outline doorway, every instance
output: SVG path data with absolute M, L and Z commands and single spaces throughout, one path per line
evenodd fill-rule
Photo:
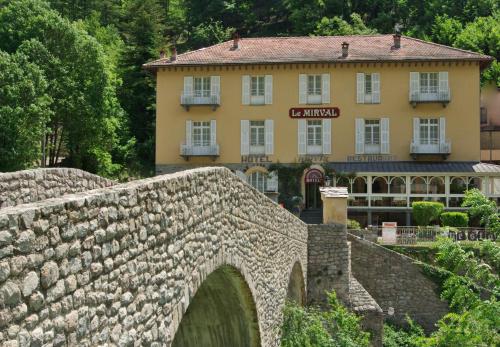
M 310 169 L 305 176 L 305 204 L 306 209 L 319 209 L 322 207 L 322 203 L 321 196 L 319 188 L 323 185 L 324 177 L 323 173 L 317 169 Z

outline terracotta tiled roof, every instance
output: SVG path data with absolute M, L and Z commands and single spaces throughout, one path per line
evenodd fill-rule
M 289 63 L 306 62 L 362 62 L 393 61 L 422 61 L 437 60 L 441 61 L 468 60 L 480 61 L 487 63 L 493 59 L 489 56 L 404 36 L 401 37 L 401 48 L 395 49 L 393 35 L 357 35 L 353 36 L 294 37 L 241 38 L 238 49 L 232 49 L 234 41 L 228 41 L 205 48 L 177 55 L 177 59 L 163 58 L 143 65 L 148 68 L 177 65 L 215 65 L 238 64 Z M 349 52 L 347 57 L 343 58 L 341 45 L 344 41 L 349 43 Z

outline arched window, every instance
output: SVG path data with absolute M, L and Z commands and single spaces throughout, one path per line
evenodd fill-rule
M 382 177 L 374 177 L 372 183 L 372 193 L 380 193 L 385 194 L 383 193 L 388 193 L 388 184 L 386 178 Z
M 481 186 L 482 186 L 481 182 L 481 178 L 479 177 L 469 177 L 468 186 L 467 190 L 468 189 L 477 189 L 481 190 Z
M 336 180 L 336 186 L 339 187 L 347 187 L 348 189 L 349 194 L 351 191 L 350 181 L 349 178 L 345 177 L 337 177 Z
M 429 182 L 429 194 L 445 194 L 445 182 L 443 177 L 432 177 Z
M 352 187 L 352 193 L 358 193 L 360 194 L 367 193 L 367 187 L 366 178 L 362 177 L 357 177 L 353 180 Z
M 390 180 L 390 193 L 397 194 L 405 194 L 406 192 L 406 188 L 405 179 L 402 177 L 392 177 Z
M 260 192 L 264 192 L 266 187 L 266 180 L 267 174 L 263 172 L 257 171 L 255 171 L 249 175 L 248 180 L 249 183 Z
M 467 186 L 465 180 L 461 177 L 453 177 L 450 182 L 450 193 L 453 194 L 464 194 L 467 188 Z
M 425 179 L 421 177 L 412 177 L 411 184 L 411 194 L 427 194 L 427 184 L 426 179 Z

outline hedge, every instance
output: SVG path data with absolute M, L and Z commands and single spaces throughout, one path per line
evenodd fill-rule
M 468 226 L 469 218 L 467 214 L 462 212 L 445 212 L 440 215 L 441 221 L 443 226 L 456 227 L 466 227 Z
M 418 226 L 427 226 L 433 221 L 438 220 L 440 215 L 444 209 L 444 205 L 439 202 L 420 201 L 414 202 L 412 204 L 413 217 Z

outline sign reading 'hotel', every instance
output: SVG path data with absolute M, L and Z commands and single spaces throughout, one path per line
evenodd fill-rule
M 340 111 L 338 107 L 326 107 L 324 108 L 290 108 L 289 113 L 289 117 L 293 119 L 312 118 L 326 119 L 337 118 L 340 116 Z

